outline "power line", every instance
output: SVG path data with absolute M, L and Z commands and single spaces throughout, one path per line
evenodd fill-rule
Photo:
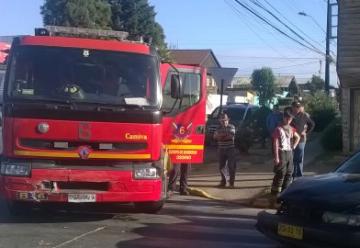
M 242 3 L 238 0 L 235 0 L 236 4 L 237 3 L 244 8 L 260 19 L 267 24 L 273 28 L 286 37 L 292 40 L 302 46 L 314 52 L 319 54 L 323 55 L 325 54 L 321 52 L 308 46 L 292 37 L 280 29 L 260 15 L 258 14 L 252 9 L 246 5 Z
M 281 16 L 289 23 L 301 33 L 310 40 L 315 43 L 316 43 L 322 47 L 324 45 L 319 42 L 315 40 L 308 35 L 296 25 L 285 16 L 276 8 L 267 0 L 264 0 L 271 8 Z
M 269 29 L 272 31 L 271 33 L 274 38 L 275 39 L 279 42 L 281 43 L 292 51 L 294 52 L 294 48 L 293 46 L 289 46 L 288 43 L 284 42 L 284 40 L 278 35 L 276 34 L 279 32 L 272 27 L 268 25 L 264 25 L 263 20 L 262 20 L 256 16 L 255 16 L 251 13 L 245 10 L 244 10 L 247 15 L 251 18 L 263 28 Z M 254 12 L 261 16 L 269 22 L 272 22 L 261 14 L 261 13 L 254 9 L 252 9 Z M 300 54 L 304 51 L 299 49 L 299 50 L 295 53 Z M 236 4 L 235 2 L 234 4 Z M 251 8 L 250 6 L 249 8 Z
M 276 53 L 283 57 L 283 55 L 276 49 L 272 46 L 264 39 L 253 29 L 249 23 L 248 24 L 245 18 L 240 20 L 243 20 L 245 25 L 261 40 L 272 50 Z M 243 15 L 242 14 L 237 8 L 236 8 L 232 5 L 228 1 L 224 0 L 227 5 L 237 14 Z
M 282 40 L 277 37 L 279 36 L 277 36 L 272 32 L 276 32 L 278 30 L 274 30 L 271 26 L 264 25 L 266 26 L 263 25 L 263 20 L 260 19 L 255 16 L 251 15 L 251 13 L 247 13 L 245 10 L 245 14 L 248 14 L 249 16 L 254 18 L 254 22 L 255 20 L 261 27 L 265 27 L 272 30 L 273 31 L 269 34 L 272 34 L 273 37 L 280 42 L 282 42 Z M 254 12 L 260 16 L 261 16 L 261 14 L 255 10 L 253 9 L 252 9 L 253 11 Z M 263 18 L 269 22 L 271 21 L 265 18 L 267 17 L 262 16 Z M 285 42 L 285 47 L 286 45 L 289 49 L 289 47 Z M 291 47 L 290 50 L 293 50 L 293 47 Z M 238 12 L 240 11 L 238 10 L 237 10 Z M 240 16 L 243 17 L 243 15 Z M 250 8 L 251 10 L 251 7 L 249 7 Z
M 325 34 L 326 34 L 326 31 L 325 30 L 317 21 L 312 15 L 309 15 L 303 11 L 299 12 L 298 14 L 305 17 L 309 17 L 321 31 Z
M 319 62 L 312 62 L 310 63 L 306 63 L 296 64 L 280 67 L 276 67 L 266 66 L 269 67 L 273 70 L 282 70 L 291 69 L 293 67 L 309 65 L 312 65 Z M 246 71 L 251 70 L 260 66 L 258 65 L 244 67 L 239 65 L 237 66 L 238 68 L 239 66 L 238 71 Z
M 276 15 L 271 11 L 265 7 L 265 6 L 258 2 L 258 0 L 250 0 L 252 3 L 256 5 L 256 6 L 264 11 L 270 15 L 283 25 L 292 33 L 306 43 L 316 50 L 319 51 L 321 50 L 319 49 L 313 45 L 313 44 L 308 41 L 302 36 L 287 24 L 284 22 Z
M 268 56 L 270 57 L 262 56 L 250 56 L 232 55 L 221 55 L 217 54 L 217 57 L 237 58 L 242 58 L 259 59 L 278 59 L 295 60 L 318 60 L 323 58 L 315 57 L 276 57 Z
M 295 64 L 281 67 L 277 67 L 277 68 L 273 67 L 271 68 L 275 70 L 279 69 L 282 69 L 294 67 L 299 66 L 308 65 L 318 63 L 318 61 L 314 62 L 310 62 L 298 64 Z
M 276 31 L 272 28 L 266 25 L 263 25 L 263 22 L 256 17 L 252 15 L 252 14 L 245 10 L 241 9 L 242 11 L 240 12 L 238 5 L 234 6 L 234 4 L 237 4 L 232 2 L 230 7 L 231 7 L 238 13 L 241 18 L 242 21 L 243 19 L 246 23 L 250 23 L 251 24 L 247 25 L 258 37 L 260 32 L 256 31 L 254 31 L 254 25 L 256 25 L 256 24 L 262 29 L 266 30 L 274 39 L 280 43 L 281 43 L 286 47 L 293 51 L 294 48 L 289 46 L 283 39 L 276 34 L 275 33 Z M 280 52 L 272 46 L 271 45 L 268 41 L 263 39 L 260 37 L 261 40 L 269 46 L 272 47 L 272 50 L 276 50 L 278 54 L 280 54 L 285 57 L 287 57 L 285 55 Z M 253 20 L 253 24 L 245 18 L 244 19 L 244 15 L 248 17 Z M 263 34 L 263 32 L 260 33 Z

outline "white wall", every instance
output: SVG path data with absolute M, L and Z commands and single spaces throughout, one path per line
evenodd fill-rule
M 220 106 L 220 100 L 221 96 L 218 94 L 209 94 L 207 95 L 206 110 L 206 115 L 211 114 L 216 107 Z M 223 95 L 222 104 L 225 105 L 226 105 L 228 97 L 227 95 Z

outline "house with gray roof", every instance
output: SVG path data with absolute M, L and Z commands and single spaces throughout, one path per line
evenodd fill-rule
M 212 76 L 216 83 L 217 88 L 219 93 L 221 85 L 221 81 L 224 80 L 224 89 L 230 86 L 233 78 L 237 72 L 238 68 L 226 68 L 222 67 L 220 63 L 211 49 L 171 49 L 170 53 L 175 62 L 180 64 L 184 64 L 196 66 L 201 66 L 207 68 L 208 74 Z

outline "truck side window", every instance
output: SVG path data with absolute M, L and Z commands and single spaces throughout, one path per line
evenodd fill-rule
M 174 109 L 177 110 L 183 111 L 188 108 L 196 104 L 200 100 L 201 92 L 201 85 L 200 83 L 201 77 L 199 73 L 195 73 L 179 72 L 183 83 L 183 91 L 184 95 L 183 99 L 178 99 Z M 171 84 L 171 76 L 173 72 L 168 74 L 166 82 L 163 93 L 163 110 L 169 111 L 175 103 L 176 99 L 171 98 L 171 90 L 170 92 Z

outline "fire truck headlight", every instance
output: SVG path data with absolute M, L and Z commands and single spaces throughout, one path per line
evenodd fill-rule
M 9 163 L 11 164 L 2 164 L 1 167 L 1 174 L 7 176 L 21 176 L 25 177 L 30 175 L 31 168 L 30 165 L 26 164 L 13 164 Z
M 147 167 L 143 168 L 139 167 L 141 168 L 134 168 L 134 178 L 137 179 L 155 179 L 159 178 L 159 176 L 158 169 L 153 167 Z

